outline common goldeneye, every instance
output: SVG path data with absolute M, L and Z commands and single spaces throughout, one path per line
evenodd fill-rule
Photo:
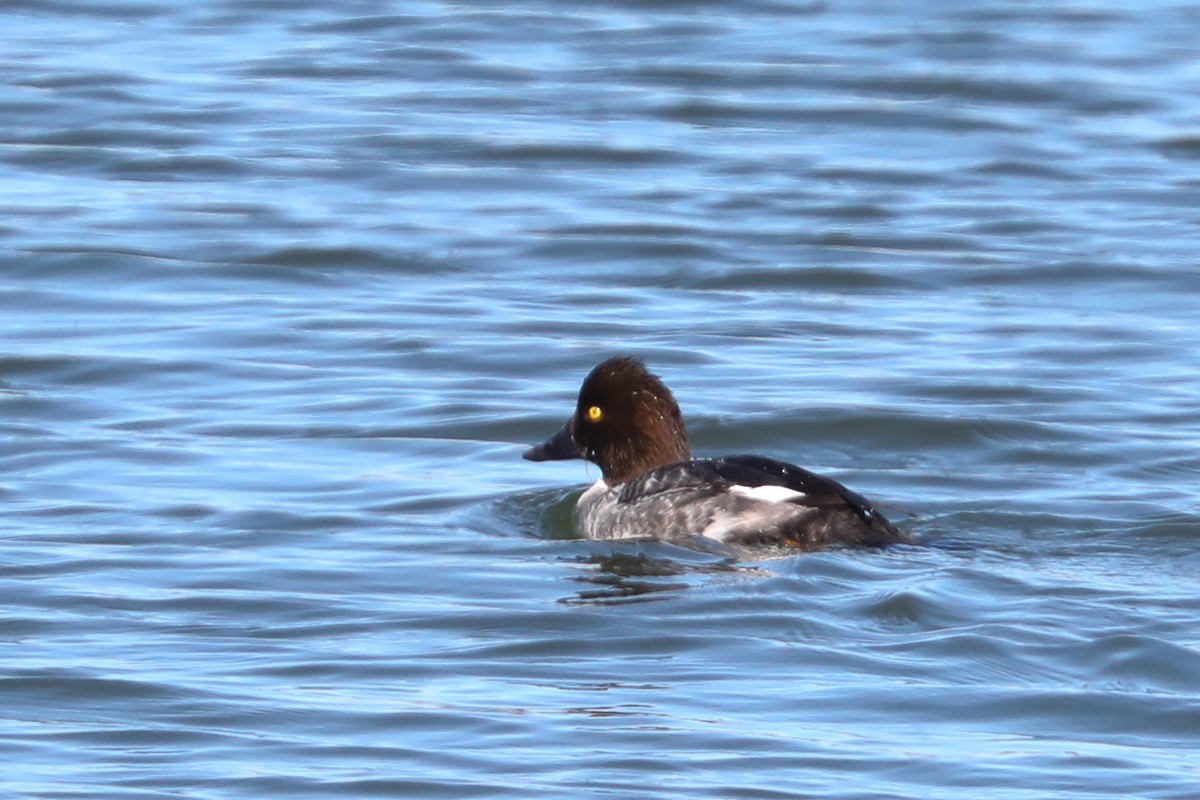
M 711 459 L 692 459 L 681 412 L 670 390 L 636 358 L 620 356 L 606 360 L 594 368 L 582 384 L 575 412 L 558 433 L 522 454 L 525 459 L 535 462 L 582 458 L 599 465 L 603 476 L 579 497 L 574 515 L 577 528 L 588 538 L 599 539 L 708 537 L 729 545 L 773 545 L 809 550 L 835 545 L 879 546 L 910 541 L 863 497 L 831 479 L 787 463 L 750 454 Z

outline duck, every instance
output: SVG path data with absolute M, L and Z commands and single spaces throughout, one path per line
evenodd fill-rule
M 666 384 L 637 357 L 624 355 L 607 358 L 592 369 L 582 383 L 573 414 L 557 433 L 522 454 L 532 463 L 581 458 L 598 466 L 602 476 L 579 496 L 574 511 L 575 526 L 585 539 L 652 539 L 679 540 L 697 537 L 733 547 L 779 547 L 807 551 L 839 546 L 875 548 L 914 541 L 893 525 L 870 501 L 835 480 L 786 462 L 758 455 L 732 455 L 716 458 L 693 458 L 680 407 Z

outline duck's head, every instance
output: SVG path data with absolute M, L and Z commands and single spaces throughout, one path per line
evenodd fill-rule
M 679 407 L 670 391 L 660 379 L 647 370 L 640 359 L 619 355 L 602 362 L 591 371 L 582 384 L 574 414 L 555 435 L 524 453 L 524 458 L 535 462 L 582 458 L 599 465 L 605 480 L 610 486 L 625 482 L 654 468 L 690 458 L 690 447 Z

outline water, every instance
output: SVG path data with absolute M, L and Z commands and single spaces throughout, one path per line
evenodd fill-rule
M 1200 224 L 1200 10 L 1190 4 L 812 3 L 129 3 L 8 2 L 0 55 L 0 503 L 0 748 L 5 796 L 39 798 L 1013 798 L 1191 798 L 1200 794 L 1200 599 L 1198 228 Z M 618 351 L 644 355 L 680 397 L 697 452 L 760 451 L 830 473 L 895 511 L 924 547 L 742 559 L 665 543 L 593 543 L 570 535 L 570 502 L 596 471 L 580 463 L 528 464 L 518 454 L 562 424 L 585 371 Z

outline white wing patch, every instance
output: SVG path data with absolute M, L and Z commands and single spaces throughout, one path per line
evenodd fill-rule
M 784 486 L 772 485 L 767 485 L 751 487 L 735 485 L 729 488 L 731 492 L 751 498 L 768 502 L 795 502 L 806 499 L 805 493 Z

